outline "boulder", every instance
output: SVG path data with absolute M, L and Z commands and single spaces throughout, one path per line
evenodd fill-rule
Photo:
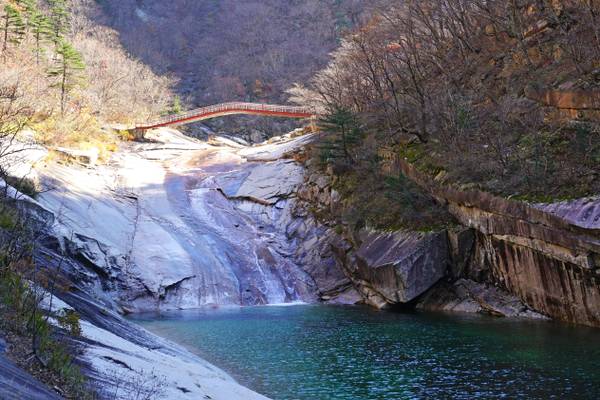
M 99 157 L 99 150 L 96 148 L 92 148 L 87 150 L 83 150 L 73 149 L 60 147 L 56 147 L 52 149 L 68 159 L 78 163 L 92 167 L 96 165 Z
M 296 189 L 303 179 L 303 168 L 292 160 L 280 160 L 279 161 L 262 164 L 253 169 L 238 189 L 233 197 L 252 199 L 263 204 L 267 204 L 274 205 L 280 198 L 287 198 L 295 194 Z
M 357 288 L 367 303 L 378 308 L 382 308 L 392 305 L 405 304 L 411 302 L 430 288 L 446 274 L 448 259 L 447 239 L 445 233 L 422 233 L 405 231 L 389 232 L 381 232 L 364 229 L 357 234 L 361 244 L 354 250 L 348 251 L 346 246 L 334 243 L 334 252 Z

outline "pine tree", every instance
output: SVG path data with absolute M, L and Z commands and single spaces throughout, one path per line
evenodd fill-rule
M 326 159 L 337 159 L 341 158 L 347 163 L 353 162 L 350 150 L 352 146 L 356 144 L 360 138 L 360 131 L 356 116 L 349 109 L 337 106 L 332 108 L 326 116 L 319 120 L 319 124 L 320 130 L 329 133 L 330 137 L 321 147 Z
M 40 57 L 43 52 L 43 44 L 51 40 L 53 34 L 51 22 L 49 20 L 44 14 L 38 11 L 35 11 L 30 20 L 31 31 L 35 44 L 34 50 L 36 57 L 36 62 L 39 66 L 40 61 Z
M 9 43 L 18 44 L 24 39 L 26 26 L 20 12 L 14 6 L 7 4 L 4 8 L 4 15 L 2 19 L 3 44 L 2 51 L 6 51 Z
M 61 93 L 61 113 L 64 114 L 67 98 L 70 92 L 76 87 L 83 83 L 83 71 L 85 67 L 82 56 L 71 44 L 64 40 L 61 40 L 56 50 L 57 56 L 57 65 L 48 71 L 48 76 L 58 78 L 58 82 L 53 86 L 59 88 Z
M 16 4 L 19 5 L 24 15 L 26 22 L 27 29 L 31 28 L 34 15 L 39 12 L 37 5 L 37 0 L 15 0 Z
M 69 27 L 69 14 L 66 0 L 48 0 L 51 7 L 50 12 L 50 19 L 52 30 L 52 40 L 55 45 L 57 49 L 61 44 L 63 37 L 67 32 Z

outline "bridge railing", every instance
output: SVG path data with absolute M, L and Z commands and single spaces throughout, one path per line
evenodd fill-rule
M 205 115 L 216 114 L 221 112 L 234 111 L 243 111 L 287 114 L 293 116 L 308 117 L 315 114 L 314 110 L 308 107 L 265 104 L 240 102 L 228 102 L 194 109 L 183 113 L 170 115 L 153 120 L 141 123 L 136 123 L 136 128 L 141 129 L 158 126 L 173 124 L 184 121 L 191 120 L 197 117 L 199 118 Z

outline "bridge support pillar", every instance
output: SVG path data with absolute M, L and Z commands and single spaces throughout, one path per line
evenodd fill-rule
M 132 131 L 134 138 L 134 140 L 139 141 L 143 141 L 145 138 L 146 129 L 133 129 Z
M 316 133 L 318 128 L 317 127 L 317 120 L 316 116 L 312 116 L 310 119 L 310 129 L 312 133 Z

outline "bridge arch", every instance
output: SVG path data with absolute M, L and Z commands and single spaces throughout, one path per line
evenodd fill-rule
M 190 123 L 223 116 L 240 114 L 251 115 L 260 115 L 273 117 L 296 118 L 302 119 L 307 118 L 313 118 L 317 115 L 311 108 L 298 106 L 292 106 L 239 102 L 228 102 L 195 109 L 179 114 L 170 115 L 145 122 L 136 123 L 133 128 L 138 131 L 143 131 L 161 127 L 182 125 Z

